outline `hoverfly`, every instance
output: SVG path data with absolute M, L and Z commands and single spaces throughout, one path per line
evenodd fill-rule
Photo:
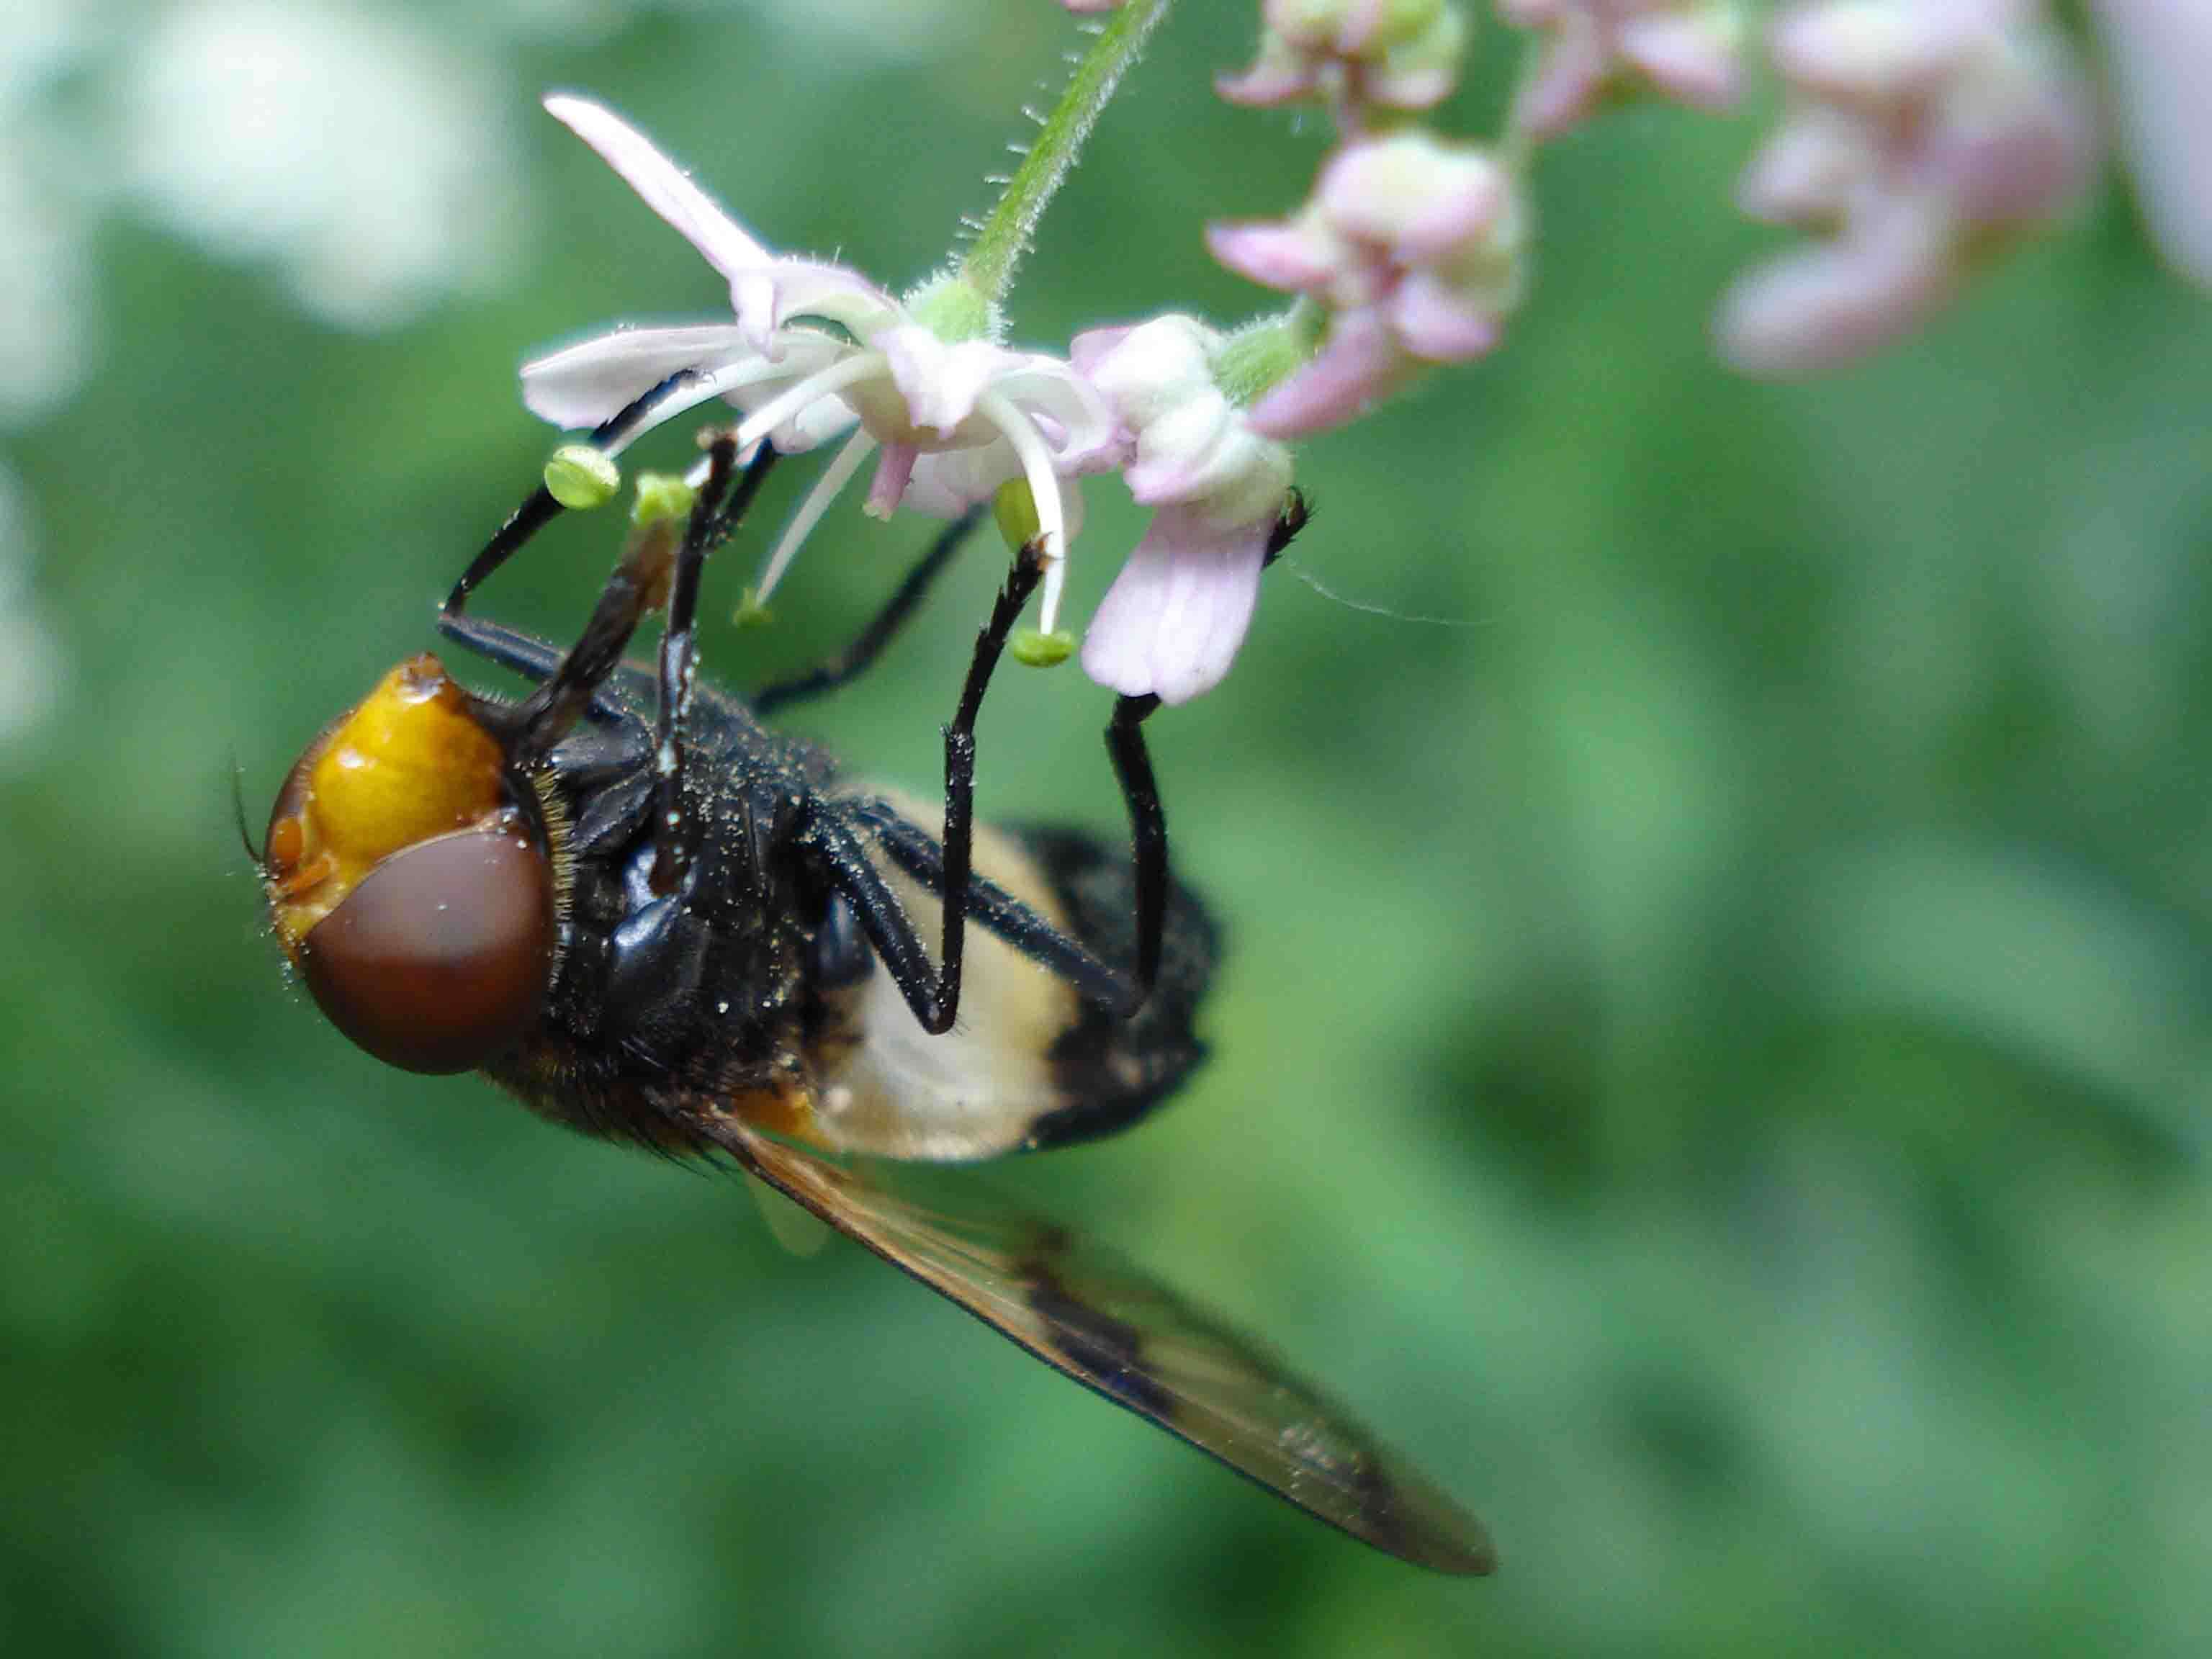
M 568 650 L 466 614 L 468 591 L 559 509 L 540 490 L 469 568 L 438 619 L 451 641 L 536 683 L 512 702 L 465 690 L 428 654 L 405 662 L 311 744 L 280 789 L 258 865 L 279 939 L 323 1012 L 369 1054 L 415 1072 L 480 1070 L 543 1115 L 597 1136 L 733 1164 L 981 1320 L 1049 1365 L 1377 1549 L 1449 1573 L 1487 1572 L 1495 1560 L 1481 1525 L 1265 1351 L 1114 1256 L 1051 1226 L 980 1206 L 957 1217 L 901 1198 L 846 1158 L 961 1162 L 1093 1138 L 1131 1125 L 1177 1085 L 1202 1055 L 1192 1017 L 1214 963 L 1214 933 L 1199 901 L 1169 878 L 1164 823 L 1140 727 L 1152 700 L 1121 698 L 1107 735 L 1133 827 L 1129 865 L 1073 831 L 985 830 L 971 819 L 975 710 L 1041 565 L 1034 545 L 1019 555 L 979 640 L 945 742 L 946 788 L 940 828 L 885 795 L 848 783 L 822 750 L 762 726 L 759 714 L 842 683 L 865 669 L 954 551 L 966 523 L 952 526 L 842 658 L 743 702 L 695 679 L 693 626 L 705 556 L 736 525 L 775 453 L 764 444 L 741 470 L 728 437 L 715 439 L 689 516 L 635 532 Z M 657 666 L 622 660 L 647 611 L 666 606 Z M 1304 519 L 1293 496 L 1279 539 Z

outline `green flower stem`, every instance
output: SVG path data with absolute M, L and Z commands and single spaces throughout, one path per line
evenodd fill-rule
M 1312 359 L 1323 342 L 1328 319 L 1327 311 L 1311 297 L 1301 295 L 1281 314 L 1260 319 L 1242 327 L 1224 342 L 1212 366 L 1215 382 L 1232 404 L 1244 409 Z
M 1077 65 L 1067 85 L 960 264 L 960 278 L 994 307 L 1002 302 L 1045 207 L 1055 193 L 1098 116 L 1110 99 L 1122 74 L 1138 58 L 1150 33 L 1169 9 L 1171 0 L 1129 0 L 1113 12 Z

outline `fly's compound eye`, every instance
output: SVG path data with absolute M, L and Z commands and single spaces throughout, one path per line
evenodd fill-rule
M 559 915 L 551 860 L 533 827 L 509 801 L 519 792 L 500 744 L 477 719 L 475 703 L 426 655 L 396 667 L 365 701 L 325 732 L 293 769 L 272 811 L 262 872 L 276 932 L 324 1014 L 358 1046 L 390 1064 L 419 1073 L 454 1073 L 485 1065 L 519 1043 L 540 1014 L 550 981 Z
M 543 1008 L 552 964 L 556 924 L 550 865 L 543 851 L 524 835 L 498 830 L 466 830 L 416 843 L 383 860 L 305 936 L 298 956 L 301 974 L 323 1013 L 354 1042 L 381 1060 L 413 1073 L 443 1073 L 475 1069 L 516 1046 Z

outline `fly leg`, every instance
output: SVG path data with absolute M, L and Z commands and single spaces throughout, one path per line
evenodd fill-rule
M 512 760 L 525 766 L 542 759 L 585 714 L 619 663 L 642 615 L 672 588 L 672 551 L 665 523 L 632 532 L 575 643 L 525 698 L 513 704 L 476 699 L 476 713 L 484 726 L 503 738 Z M 707 478 L 694 502 L 684 542 L 711 535 L 731 479 L 734 453 L 726 439 L 715 446 Z
M 976 644 L 954 718 L 944 729 L 945 763 L 945 823 L 936 873 L 942 908 L 939 961 L 934 966 L 899 900 L 875 868 L 846 813 L 817 812 L 806 832 L 827 863 L 834 886 L 843 894 L 923 1030 L 934 1036 L 949 1031 L 957 1019 L 972 884 L 975 721 L 1012 626 L 1042 575 L 1042 559 L 1034 542 L 1021 550 Z
M 465 570 L 441 606 L 441 619 L 461 614 L 471 592 L 564 508 L 543 483 L 518 507 Z M 649 422 L 654 411 L 671 397 L 689 388 L 696 378 L 693 371 L 685 368 L 662 380 L 594 429 L 587 442 L 610 457 L 618 453 Z
M 750 700 L 755 714 L 764 717 L 781 707 L 828 693 L 863 674 L 915 609 L 981 515 L 981 507 L 972 509 L 946 526 L 906 576 L 888 603 L 842 652 L 802 675 L 762 688 Z
M 1137 962 L 1133 1000 L 1116 1011 L 1128 1018 L 1148 999 L 1158 979 L 1170 884 L 1168 841 L 1164 812 L 1142 729 L 1143 722 L 1161 706 L 1157 695 L 1118 697 L 1105 733 L 1105 742 L 1129 817 L 1132 841 Z M 1303 495 L 1294 489 L 1286 494 L 1279 515 L 1265 546 L 1262 568 L 1274 562 L 1304 526 L 1310 515 Z
M 688 750 L 688 726 L 696 683 L 696 619 L 703 563 L 710 549 L 730 533 L 750 505 L 775 459 L 776 452 L 764 441 L 758 447 L 732 492 L 730 487 L 736 452 L 734 441 L 726 433 L 710 445 L 708 474 L 694 501 L 669 585 L 665 624 L 659 650 L 653 757 L 655 773 L 653 890 L 665 894 L 677 888 L 696 854 L 700 830 L 684 805 L 683 784 Z

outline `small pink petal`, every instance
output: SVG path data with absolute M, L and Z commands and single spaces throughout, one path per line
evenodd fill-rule
M 728 324 L 658 329 L 624 329 L 590 339 L 524 364 L 520 372 L 524 404 L 533 414 L 568 430 L 597 426 L 672 374 L 686 368 L 721 368 L 753 355 L 739 331 Z
M 1898 204 L 1874 224 L 1856 227 L 1850 236 L 1787 252 L 1739 277 L 1724 295 L 1713 325 L 1717 344 L 1723 358 L 1741 372 L 1760 378 L 1788 379 L 1809 374 L 1866 355 L 1918 325 L 1951 295 L 1958 273 L 1950 254 L 1948 219 L 1929 204 Z
M 1994 112 L 1968 110 L 1950 125 L 1940 165 L 1940 177 L 1957 211 L 1983 224 L 2033 223 L 2056 218 L 2073 202 L 2090 176 L 2096 143 L 2086 94 L 2069 73 L 2056 71 L 2014 107 Z
M 1462 362 L 1482 356 L 1495 349 L 1503 333 L 1497 313 L 1477 306 L 1425 269 L 1411 271 L 1389 300 L 1390 319 L 1407 349 L 1419 357 L 1432 362 Z
M 1087 379 L 1093 379 L 1099 362 L 1123 343 L 1139 325 L 1120 325 L 1089 330 L 1074 336 L 1070 344 L 1069 361 L 1075 372 Z
M 891 378 L 906 405 L 913 427 L 931 428 L 943 437 L 951 437 L 973 415 L 976 400 L 1012 353 L 986 341 L 967 341 L 949 346 L 920 325 L 902 325 L 877 333 L 868 343 L 886 356 Z
M 1776 67 L 1786 79 L 1801 88 L 1840 100 L 1877 104 L 1917 96 L 1949 72 L 2002 22 L 2003 0 L 1942 0 L 1942 3 L 1866 3 L 1864 0 L 1816 0 L 1786 10 L 1769 27 L 1769 51 Z
M 912 445 L 890 444 L 882 447 L 879 461 L 863 510 L 878 520 L 888 520 L 899 506 L 913 475 L 919 453 Z
M 1247 425 L 1262 435 L 1284 441 L 1349 422 L 1397 387 L 1413 368 L 1383 318 L 1371 308 L 1340 314 L 1334 321 L 1328 341 L 1312 361 L 1264 395 L 1247 413 Z
M 1773 223 L 1810 224 L 1828 222 L 1843 216 L 1856 185 L 1870 173 L 1875 163 L 1863 129 L 1826 108 L 1812 107 L 1791 116 L 1753 156 L 1735 189 L 1738 205 L 1750 216 Z
M 990 385 L 1036 422 L 1052 453 L 1056 471 L 1065 473 L 1094 469 L 1120 447 L 1121 434 L 1111 407 L 1091 382 L 1066 362 L 1045 354 L 1000 351 Z
M 1213 84 L 1218 95 L 1230 103 L 1251 107 L 1271 107 L 1310 96 L 1319 85 L 1313 66 L 1292 52 L 1270 52 L 1264 46 L 1260 57 L 1242 73 L 1217 75 Z
M 1206 229 L 1206 242 L 1218 261 L 1231 270 L 1263 285 L 1284 290 L 1310 291 L 1325 288 L 1341 273 L 1346 253 L 1297 221 L 1285 222 L 1252 222 L 1210 223 Z
M 1430 109 L 1450 94 L 1458 82 L 1455 66 L 1397 67 L 1387 60 L 1366 76 L 1363 89 L 1368 98 L 1377 104 L 1394 110 L 1415 111 Z
M 613 112 L 590 100 L 556 94 L 544 99 L 543 106 L 601 155 L 654 212 L 682 234 L 719 270 L 729 276 L 746 267 L 767 263 L 774 256 L 666 156 Z
M 1532 137 L 1548 140 L 1566 131 L 1591 111 L 1608 64 L 1606 53 L 1594 30 L 1578 13 L 1566 15 L 1554 36 L 1542 46 L 1536 71 L 1522 87 L 1515 110 L 1516 123 Z
M 1179 704 L 1210 689 L 1224 677 L 1249 628 L 1273 518 L 1224 532 L 1207 529 L 1194 515 L 1170 507 L 1159 511 L 1094 613 L 1082 647 L 1082 665 L 1093 680 L 1127 696 L 1157 695 L 1165 703 Z
M 1377 29 L 1386 19 L 1389 0 L 1346 0 L 1334 44 L 1336 52 L 1355 57 L 1365 52 Z M 1295 3 L 1285 9 L 1293 14 L 1303 8 Z
M 1725 108 L 1735 101 L 1739 88 L 1739 65 L 1734 43 L 1711 19 L 1697 12 L 1660 12 L 1624 21 L 1618 31 L 1618 51 L 1660 90 L 1680 101 L 1706 109 Z
M 1316 185 L 1316 198 L 1340 234 L 1389 247 L 1394 258 L 1405 263 L 1431 258 L 1483 234 L 1495 223 L 1507 202 L 1510 186 L 1503 170 L 1486 157 L 1466 150 L 1449 150 L 1420 137 L 1408 136 L 1349 144 L 1326 165 Z
M 1209 387 L 1204 394 L 1188 398 L 1145 426 L 1139 434 L 1136 459 L 1123 469 L 1123 480 L 1135 501 L 1150 507 L 1187 501 L 1217 490 L 1240 464 L 1240 418 L 1224 397 Z

